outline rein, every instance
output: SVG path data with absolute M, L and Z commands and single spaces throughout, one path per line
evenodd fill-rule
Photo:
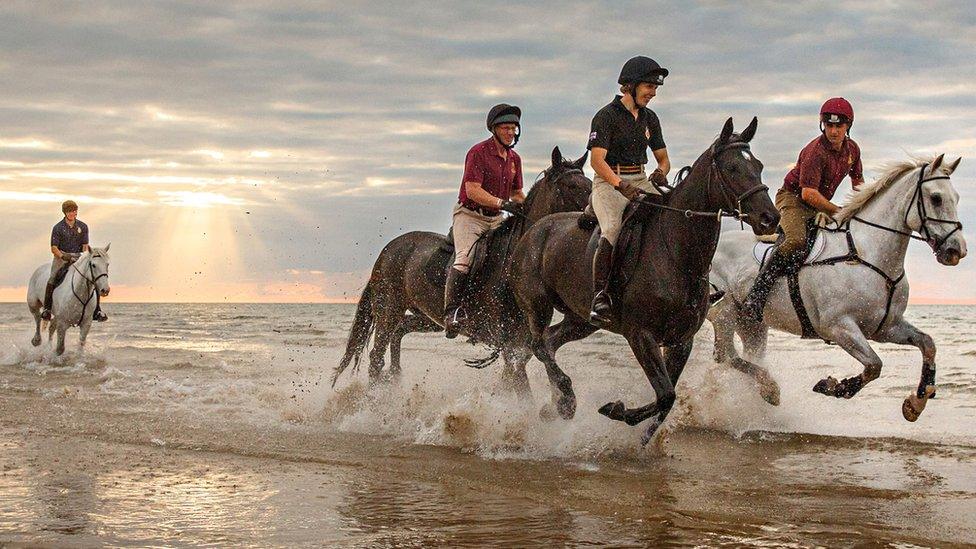
M 921 241 L 930 242 L 932 239 L 926 225 L 928 221 L 951 224 L 956 227 L 933 245 L 933 249 L 940 247 L 952 234 L 962 229 L 962 222 L 928 217 L 921 194 L 922 186 L 925 182 L 951 178 L 945 175 L 923 178 L 927 164 L 923 164 L 921 168 L 912 198 L 921 220 L 920 232 L 925 236 L 917 236 L 913 232 L 896 229 L 868 221 L 855 215 L 842 225 L 837 228 L 821 227 L 823 231 L 845 234 L 848 250 L 848 254 L 812 262 L 806 265 L 812 266 L 825 265 L 833 265 L 844 262 L 866 266 L 884 279 L 887 290 L 887 297 L 884 315 L 872 334 L 876 334 L 883 326 L 888 317 L 896 288 L 905 275 L 904 269 L 899 276 L 894 278 L 887 274 L 882 269 L 862 258 L 859 253 L 850 230 L 851 221 L 857 221 L 866 225 Z M 908 214 L 911 210 L 910 205 L 906 211 L 905 220 L 906 227 Z
M 87 276 L 72 262 L 71 267 L 73 268 L 71 286 L 73 295 L 82 305 L 82 315 L 87 307 L 91 300 L 95 296 L 96 286 L 96 282 L 103 277 L 108 277 L 108 273 L 103 273 L 96 276 L 94 272 L 94 266 L 90 258 L 88 268 L 91 278 Z M 85 288 L 90 288 L 87 292 L 87 299 L 82 299 L 75 290 L 74 279 L 75 271 L 85 280 Z
M 761 183 L 737 195 L 731 189 L 722 170 L 717 163 L 717 156 L 728 149 L 739 149 L 748 150 L 750 145 L 746 142 L 736 142 L 717 147 L 712 147 L 707 183 L 711 188 L 713 179 L 713 175 L 717 173 L 719 185 L 723 198 L 730 203 L 734 203 L 735 207 L 728 210 L 720 208 L 716 211 L 697 211 L 689 209 L 683 209 L 653 202 L 641 202 L 656 208 L 681 213 L 685 218 L 702 217 L 711 217 L 720 220 L 724 217 L 732 217 L 741 221 L 749 215 L 742 213 L 741 202 L 757 193 L 767 191 L 768 187 Z M 676 185 L 681 183 L 691 170 L 687 165 L 679 171 L 675 179 Z M 652 195 L 654 194 L 641 190 L 641 195 Z

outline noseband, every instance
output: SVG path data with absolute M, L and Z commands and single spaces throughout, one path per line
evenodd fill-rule
M 741 221 L 749 215 L 742 212 L 742 202 L 757 193 L 768 191 L 768 187 L 764 184 L 760 183 L 735 196 L 734 191 L 729 184 L 723 171 L 718 165 L 717 160 L 718 156 L 725 151 L 733 149 L 746 151 L 751 149 L 748 142 L 736 142 L 712 147 L 711 160 L 709 171 L 709 186 L 713 178 L 713 174 L 717 174 L 720 190 L 731 211 L 729 216 L 737 218 Z

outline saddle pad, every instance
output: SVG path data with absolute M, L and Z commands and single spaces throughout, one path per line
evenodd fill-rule
M 809 253 L 802 264 L 808 264 L 817 260 L 824 250 L 826 246 L 826 239 L 824 231 L 819 231 Z M 756 243 L 753 249 L 753 256 L 756 262 L 761 266 L 764 264 L 770 253 L 770 249 L 776 244 L 761 241 Z

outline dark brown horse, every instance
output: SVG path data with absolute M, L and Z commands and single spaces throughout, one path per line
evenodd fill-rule
M 628 281 L 617 286 L 614 317 L 609 329 L 625 337 L 656 394 L 656 402 L 631 410 L 618 401 L 601 407 L 600 413 L 633 425 L 655 416 L 645 435 L 645 442 L 666 417 L 676 399 L 674 387 L 691 351 L 692 339 L 706 317 L 709 293 L 708 274 L 721 230 L 719 212 L 739 212 L 757 234 L 767 234 L 775 228 L 780 218 L 761 180 L 762 163 L 751 154 L 749 143 L 757 128 L 756 118 L 740 135 L 734 134 L 731 117 L 717 139 L 696 161 L 685 179 L 668 194 L 667 210 L 644 201 L 638 208 L 638 222 L 644 224 L 641 235 L 630 248 L 618 244 L 619 254 L 638 253 L 628 272 L 619 274 Z M 554 358 L 556 351 L 567 342 L 583 339 L 597 330 L 587 322 L 592 294 L 591 263 L 597 240 L 578 226 L 580 213 L 555 214 L 532 226 L 516 247 L 512 260 L 511 286 L 531 332 L 531 347 L 536 357 L 545 364 L 557 413 L 568 419 L 575 414 L 575 397 L 570 379 L 559 367 Z M 557 325 L 549 326 L 555 308 L 565 315 Z
M 400 341 L 407 333 L 440 331 L 443 318 L 446 270 L 454 252 L 446 236 L 432 232 L 414 231 L 395 238 L 380 253 L 359 302 L 344 355 L 333 376 L 333 386 L 342 371 L 352 364 L 357 365 L 371 336 L 374 340 L 370 356 L 369 378 L 375 381 L 382 373 L 387 345 L 391 348 L 391 375 L 399 374 Z M 482 364 L 487 365 L 501 354 L 506 364 L 505 375 L 517 390 L 526 391 L 528 387 L 523 365 L 532 357 L 521 314 L 507 285 L 509 257 L 516 244 L 528 227 L 546 215 L 556 212 L 583 211 L 593 183 L 581 172 L 587 155 L 575 161 L 564 160 L 557 146 L 552 153 L 552 164 L 532 187 L 525 200 L 523 216 L 511 216 L 478 244 L 488 246 L 480 268 L 474 269 L 468 283 L 469 291 L 464 301 L 469 318 L 460 331 L 473 341 L 483 343 L 498 350 Z

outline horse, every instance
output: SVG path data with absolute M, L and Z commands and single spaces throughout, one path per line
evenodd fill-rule
M 690 354 L 693 337 L 705 319 L 709 294 L 707 276 L 721 227 L 720 216 L 736 212 L 760 235 L 776 226 L 779 216 L 762 183 L 762 164 L 751 152 L 749 144 L 759 123 L 756 117 L 741 134 L 734 134 L 732 118 L 727 120 L 718 138 L 699 156 L 685 178 L 669 192 L 666 204 L 658 204 L 644 198 L 639 199 L 637 222 L 643 229 L 636 241 L 638 250 L 629 250 L 618 241 L 619 254 L 638 254 L 626 273 L 629 281 L 616 291 L 613 319 L 608 329 L 625 337 L 657 396 L 655 403 L 629 410 L 620 401 L 600 407 L 600 414 L 633 425 L 654 417 L 644 436 L 645 443 L 666 418 L 676 398 L 674 387 Z M 526 318 L 534 356 L 544 363 L 552 391 L 552 402 L 547 404 L 566 420 L 575 415 L 576 402 L 571 380 L 559 367 L 554 357 L 561 345 L 587 337 L 598 329 L 588 322 L 592 292 L 592 261 L 598 236 L 580 228 L 580 213 L 563 213 L 549 216 L 531 227 L 515 249 L 511 265 L 511 283 L 517 302 Z M 562 321 L 550 327 L 554 309 L 565 315 Z M 667 357 L 662 355 L 661 346 L 667 347 Z
M 800 295 L 809 321 L 806 333 L 837 344 L 864 366 L 861 374 L 838 381 L 831 376 L 817 382 L 813 391 L 848 400 L 881 374 L 882 362 L 868 341 L 885 342 L 918 347 L 922 354 L 922 372 L 918 388 L 903 401 L 902 412 L 906 420 L 915 421 L 935 392 L 936 348 L 932 338 L 904 319 L 909 293 L 904 264 L 908 245 L 912 237 L 927 242 L 941 265 L 956 266 L 966 255 L 966 244 L 957 210 L 959 195 L 949 179 L 962 158 L 947 164 L 943 155 L 892 164 L 879 179 L 854 191 L 836 217 L 836 225 L 821 230 L 823 242 L 797 274 Z M 748 357 L 760 360 L 764 354 L 769 327 L 799 335 L 805 331 L 791 299 L 786 280 L 776 282 L 761 323 L 752 322 L 740 314 L 740 305 L 747 295 L 759 268 L 752 255 L 757 240 L 747 233 L 726 237 L 719 246 L 709 280 L 729 297 L 714 305 L 708 315 L 715 331 L 714 359 L 740 367 L 734 344 L 734 333 L 739 333 Z M 765 368 L 745 369 L 765 391 L 775 385 Z
M 333 374 L 332 385 L 350 364 L 357 368 L 369 338 L 373 336 L 373 347 L 370 353 L 369 380 L 378 380 L 385 364 L 386 347 L 391 349 L 390 377 L 400 374 L 400 342 L 406 334 L 414 332 L 431 332 L 443 330 L 444 289 L 453 243 L 449 237 L 434 232 L 414 231 L 400 236 L 388 243 L 376 260 L 369 280 L 360 297 L 343 358 Z M 588 154 L 574 161 L 564 159 L 557 146 L 551 154 L 551 166 L 542 172 L 524 200 L 524 216 L 510 216 L 499 227 L 481 239 L 478 246 L 488 246 L 481 268 L 472 270 L 464 303 L 469 317 L 460 331 L 474 342 L 484 343 L 495 349 L 490 358 L 468 364 L 477 367 L 485 367 L 502 355 L 506 365 L 504 377 L 518 393 L 528 392 L 528 382 L 523 365 L 532 357 L 527 348 L 511 337 L 520 314 L 506 285 L 508 257 L 514 245 L 529 226 L 552 212 L 583 211 L 593 184 L 581 171 Z
M 70 327 L 78 326 L 80 331 L 79 346 L 83 350 L 93 319 L 93 315 L 96 305 L 96 291 L 103 297 L 109 296 L 110 288 L 108 278 L 108 271 L 110 259 L 108 254 L 110 243 L 103 248 L 93 248 L 82 254 L 78 260 L 68 266 L 68 273 L 53 293 L 52 308 L 53 316 L 49 324 L 49 341 L 57 331 L 56 355 L 62 355 L 65 348 L 65 334 Z M 33 346 L 39 346 L 41 342 L 41 312 L 46 286 L 50 276 L 51 268 L 50 262 L 38 267 L 30 278 L 27 295 L 27 305 L 35 321 L 35 333 L 31 341 Z

